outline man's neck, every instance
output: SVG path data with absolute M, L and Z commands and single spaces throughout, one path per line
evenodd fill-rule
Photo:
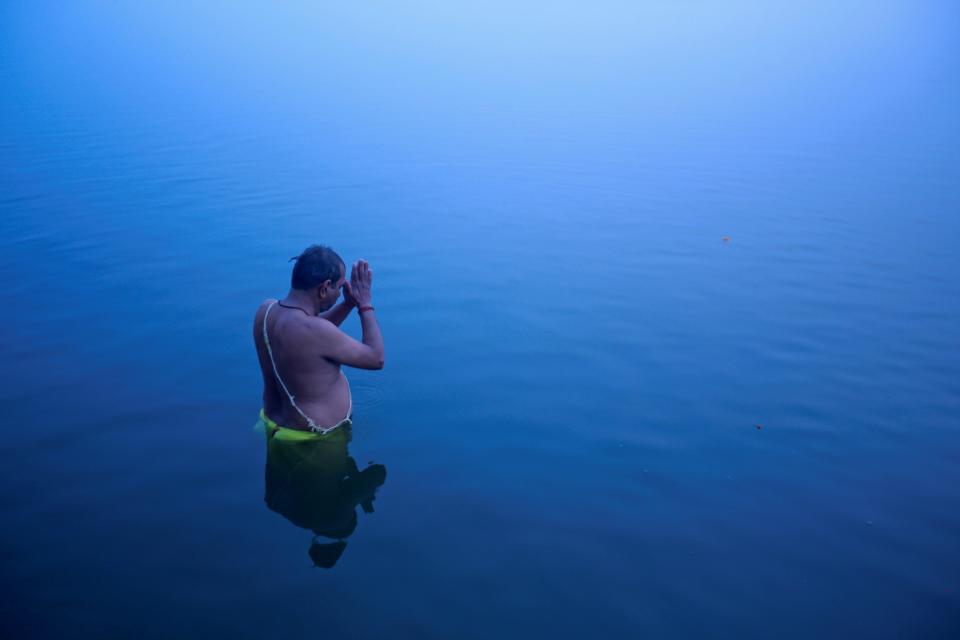
M 291 306 L 298 307 L 305 311 L 308 315 L 313 316 L 318 315 L 318 309 L 315 302 L 311 300 L 309 294 L 295 289 L 290 289 L 286 297 L 280 302 L 286 305 Z

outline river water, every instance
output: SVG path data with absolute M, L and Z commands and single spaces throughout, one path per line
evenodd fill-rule
M 203 3 L 5 3 L 0 10 L 0 245 L 3 438 L 0 472 L 0 631 L 4 637 L 461 638 L 521 637 L 948 638 L 960 631 L 960 98 L 960 11 L 950 2 L 604 3 L 379 3 Z M 369 259 L 388 358 L 383 372 L 347 371 L 356 400 L 352 440 L 268 460 L 264 434 L 254 430 L 262 390 L 250 330 L 259 301 L 286 294 L 292 257 L 314 241 L 331 245 L 347 260 Z M 359 338 L 355 315 L 343 327 Z

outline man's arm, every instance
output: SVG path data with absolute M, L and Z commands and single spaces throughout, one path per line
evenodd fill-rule
M 362 328 L 362 342 L 376 353 L 378 357 L 378 369 L 382 369 L 384 365 L 384 346 L 381 332 L 372 307 L 368 307 L 366 311 L 360 313 L 361 324 Z
M 323 355 L 339 364 L 357 368 L 373 370 L 382 369 L 384 365 L 384 352 L 383 343 L 379 328 L 372 310 L 361 313 L 361 320 L 363 328 L 363 338 L 361 343 L 331 324 L 319 323 L 318 327 L 322 332 Z
M 361 310 L 360 315 L 362 330 L 362 342 L 356 341 L 338 329 L 328 325 L 329 329 L 327 339 L 328 351 L 326 355 L 336 362 L 350 366 L 366 369 L 382 369 L 384 365 L 384 348 L 382 336 L 372 306 L 372 271 L 365 260 L 360 260 L 353 266 L 349 290 L 351 299 Z
M 344 320 L 348 317 L 350 313 L 355 306 L 355 304 L 348 300 L 343 300 L 332 308 L 318 315 L 318 316 L 327 320 L 337 326 L 340 326 Z

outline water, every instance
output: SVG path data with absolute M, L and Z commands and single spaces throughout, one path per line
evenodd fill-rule
M 176 4 L 8 3 L 0 9 L 0 154 L 3 458 L 0 474 L 0 631 L 8 638 L 129 637 L 511 637 L 948 638 L 960 631 L 960 283 L 960 168 L 958 9 L 951 3 L 599 3 L 486 4 L 476 9 L 422 2 L 372 7 L 215 3 L 191 10 Z M 388 359 L 384 372 L 348 371 L 358 401 L 352 440 L 331 464 L 383 465 L 386 476 L 365 513 L 356 494 L 356 524 L 332 569 L 313 568 L 310 532 L 265 506 L 264 438 L 253 431 L 261 384 L 251 338 L 253 312 L 261 299 L 286 293 L 291 257 L 313 242 L 330 243 L 348 260 L 370 259 Z

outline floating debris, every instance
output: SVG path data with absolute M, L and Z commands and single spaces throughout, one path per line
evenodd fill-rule
M 765 427 L 764 426 L 763 424 L 755 423 L 754 426 L 757 430 L 761 430 Z
M 722 239 L 723 242 L 728 242 L 730 241 L 730 237 L 728 236 L 723 236 Z

